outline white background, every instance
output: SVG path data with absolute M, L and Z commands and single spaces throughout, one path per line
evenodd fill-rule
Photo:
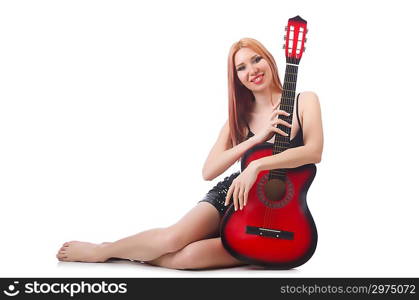
M 159 276 L 247 276 L 251 277 L 418 276 L 418 237 L 417 152 L 417 82 L 418 54 L 417 31 L 419 23 L 413 1 L 207 1 L 178 1 L 1 1 L 0 6 L 0 276 L 22 277 L 29 276 L 123 276 L 136 277 Z M 240 167 L 236 164 L 212 182 L 204 181 L 201 175 L 202 166 L 227 116 L 227 57 L 230 46 L 242 37 L 251 37 L 261 41 L 275 57 L 282 79 L 285 67 L 283 44 L 284 27 L 288 19 L 298 14 L 308 21 L 307 49 L 300 63 L 297 92 L 311 90 L 317 93 L 321 103 L 325 140 L 323 158 L 307 197 L 319 234 L 318 246 L 312 260 L 293 271 L 249 271 L 248 267 L 197 272 L 169 270 L 126 261 L 106 264 L 60 263 L 54 257 L 64 241 L 77 240 L 94 242 L 113 241 L 150 228 L 171 225 L 195 205 L 215 183 Z

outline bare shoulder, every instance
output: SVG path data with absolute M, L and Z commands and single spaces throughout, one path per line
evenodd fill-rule
M 319 107 L 320 105 L 319 98 L 317 94 L 315 92 L 311 91 L 303 91 L 305 92 L 301 92 L 299 98 L 300 107 L 304 110 L 304 108 L 309 107 Z
M 299 101 L 302 100 L 300 105 L 302 112 L 302 124 L 304 135 L 304 144 L 311 149 L 313 154 L 314 152 L 316 162 L 320 162 L 323 149 L 323 130 L 321 112 L 319 99 L 316 93 L 310 91 L 306 91 L 301 93 L 300 92 Z
M 306 119 L 308 114 L 315 115 L 319 115 L 321 114 L 320 109 L 320 103 L 319 98 L 315 92 L 311 91 L 304 91 L 299 94 L 298 104 L 299 105 L 301 120 L 303 124 L 304 122 L 305 117 L 306 117 Z

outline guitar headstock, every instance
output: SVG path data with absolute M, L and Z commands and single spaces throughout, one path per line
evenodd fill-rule
M 306 35 L 308 31 L 307 26 L 307 22 L 299 16 L 297 16 L 288 20 L 288 24 L 285 28 L 287 34 L 284 36 L 285 42 L 284 46 L 286 58 L 287 63 L 296 64 L 298 65 L 303 53 L 305 50 Z

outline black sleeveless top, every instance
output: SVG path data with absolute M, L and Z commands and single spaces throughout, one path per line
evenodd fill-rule
M 295 137 L 291 140 L 290 141 L 290 148 L 294 148 L 296 147 L 303 146 L 304 145 L 303 138 L 303 133 L 301 123 L 299 118 L 298 105 L 299 94 L 298 93 L 296 100 L 296 108 L 297 120 L 299 125 L 299 129 Z M 254 134 L 250 129 L 249 125 L 247 123 L 248 131 L 247 139 L 253 136 Z M 270 143 L 266 141 L 265 140 L 264 144 L 272 144 L 273 146 L 273 143 Z

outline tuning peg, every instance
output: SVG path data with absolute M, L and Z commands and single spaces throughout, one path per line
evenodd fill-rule
M 305 46 L 303 49 L 303 52 L 305 52 L 306 48 Z
M 286 27 L 285 25 L 285 31 L 289 30 L 288 29 L 287 25 Z
M 286 40 L 286 35 L 284 35 L 284 40 Z
M 285 49 L 285 44 L 283 44 L 283 49 Z
M 306 29 L 306 35 L 308 33 L 308 29 Z
M 307 41 L 307 38 L 305 38 L 304 43 L 308 42 Z

